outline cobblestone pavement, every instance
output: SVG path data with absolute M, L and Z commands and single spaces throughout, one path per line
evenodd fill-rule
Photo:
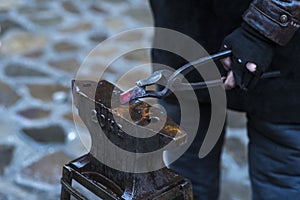
M 74 124 L 72 112 L 72 103 L 70 89 L 71 80 L 75 77 L 77 71 L 87 54 L 100 42 L 122 31 L 152 25 L 151 15 L 146 1 L 135 0 L 0 0 L 0 22 L 2 29 L 1 37 L 2 47 L 0 51 L 0 191 L 0 200 L 13 199 L 59 199 L 60 189 L 59 181 L 63 164 L 86 153 L 90 143 L 90 138 L 86 131 L 79 128 L 80 138 Z M 249 184 L 247 176 L 246 147 L 247 140 L 245 138 L 244 119 L 239 113 L 229 113 L 229 130 L 223 157 L 223 175 L 221 199 L 249 199 Z M 149 52 L 136 52 L 125 56 L 113 63 L 107 72 L 107 79 L 114 81 L 131 68 L 149 62 Z M 131 45 L 150 44 L 152 33 L 145 34 L 133 34 L 107 46 L 103 51 L 95 52 L 96 55 L 108 58 L 115 55 L 122 46 Z M 128 76 L 119 84 L 127 88 L 137 79 L 147 76 L 150 72 L 150 68 L 143 68 Z M 90 67 L 81 73 L 93 77 L 93 71 L 100 63 L 90 63 Z

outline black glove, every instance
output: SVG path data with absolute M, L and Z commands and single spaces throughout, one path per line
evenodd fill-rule
M 275 44 L 256 31 L 246 24 L 242 24 L 242 26 L 238 28 L 232 33 L 225 37 L 221 50 L 232 49 L 232 55 L 231 59 L 232 61 L 231 68 L 233 72 L 236 84 L 242 89 L 245 90 L 251 89 L 255 86 L 263 72 L 267 70 L 272 61 L 274 53 Z M 257 65 L 256 72 L 250 72 L 246 67 L 246 63 L 251 62 Z

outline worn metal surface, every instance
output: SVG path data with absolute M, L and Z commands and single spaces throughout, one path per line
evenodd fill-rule
M 132 102 L 129 106 L 129 112 L 127 112 L 128 108 L 120 105 L 119 98 L 121 91 L 109 82 L 105 81 L 96 82 L 86 81 L 73 81 L 73 93 L 75 105 L 78 109 L 79 115 L 91 133 L 92 141 L 92 146 L 89 154 L 75 160 L 64 166 L 63 170 L 61 199 L 70 199 L 70 194 L 78 199 L 86 199 L 72 187 L 72 180 L 75 180 L 82 185 L 98 196 L 103 199 L 167 199 L 192 199 L 192 188 L 190 182 L 173 171 L 164 167 L 160 169 L 146 173 L 134 173 L 126 172 L 111 168 L 98 160 L 105 158 L 109 160 L 119 157 L 114 157 L 115 152 L 107 149 L 105 137 L 109 138 L 109 141 L 113 143 L 118 147 L 130 152 L 139 153 L 151 152 L 164 147 L 169 144 L 171 148 L 182 145 L 186 139 L 186 134 L 171 120 L 167 118 L 159 132 L 155 132 L 155 128 L 147 126 L 152 120 L 162 116 L 163 112 L 157 108 L 153 108 L 146 103 L 139 101 Z M 147 163 L 152 164 L 163 163 L 162 155 L 152 157 Z M 142 134 L 151 135 L 151 137 L 139 138 L 128 134 L 128 131 Z M 120 159 L 119 164 L 120 166 L 129 164 L 125 162 L 135 162 L 135 160 Z M 100 129 L 105 133 L 99 134 Z M 126 132 L 123 131 L 125 126 Z

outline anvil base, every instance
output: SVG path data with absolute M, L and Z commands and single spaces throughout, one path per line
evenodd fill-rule
M 172 170 L 165 168 L 155 171 L 147 173 L 140 173 L 136 174 L 123 172 L 110 168 L 102 164 L 90 154 L 87 154 L 63 166 L 63 175 L 61 181 L 62 186 L 61 195 L 61 200 L 68 200 L 72 197 L 76 199 L 84 200 L 89 199 L 72 186 L 72 180 L 74 180 L 82 186 L 96 195 L 99 199 L 110 200 L 186 200 L 193 200 L 192 187 L 190 181 L 182 177 Z M 107 174 L 107 173 L 125 177 L 126 184 L 125 188 L 121 185 L 112 181 L 112 179 L 102 174 Z M 147 184 L 140 185 L 146 182 Z

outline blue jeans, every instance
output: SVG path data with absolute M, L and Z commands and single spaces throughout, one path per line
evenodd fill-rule
M 300 199 L 300 124 L 275 124 L 260 120 L 249 116 L 248 119 L 248 135 L 250 140 L 249 145 L 249 170 L 252 187 L 253 200 L 275 200 L 288 199 L 293 200 Z

